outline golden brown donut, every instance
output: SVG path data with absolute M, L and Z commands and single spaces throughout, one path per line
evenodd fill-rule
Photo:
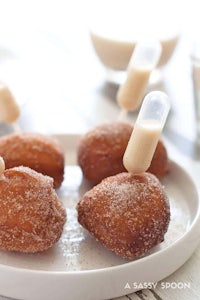
M 170 210 L 168 198 L 157 177 L 150 173 L 144 173 L 137 175 L 133 175 L 124 172 L 107 178 L 87 192 L 79 202 L 77 206 L 78 214 L 78 220 L 82 226 L 86 228 L 99 241 L 107 248 L 122 257 L 132 259 L 142 256 L 155 246 L 164 241 L 164 235 L 167 231 L 170 218 Z
M 27 167 L 15 167 L 17 168 L 8 169 L 4 171 L 0 178 L 0 249 L 7 250 L 31 253 L 43 251 L 47 249 L 57 242 L 61 235 L 66 218 L 66 213 L 64 208 L 53 188 L 53 179 L 47 176 L 45 176 Z
M 63 180 L 64 172 L 64 155 L 60 145 L 57 140 L 51 137 L 36 133 L 31 133 L 24 132 L 20 133 L 16 133 L 7 135 L 0 138 L 0 154 L 3 158 L 7 169 L 18 166 L 26 166 L 31 168 L 45 175 L 51 176 L 54 180 L 54 187 L 57 188 L 60 186 Z
M 112 123 L 105 123 L 97 126 L 85 134 L 81 139 L 78 148 L 78 163 L 82 170 L 84 177 L 94 184 L 98 183 L 103 179 L 109 176 L 115 175 L 122 172 L 127 171 L 123 165 L 123 156 L 125 151 L 133 129 L 133 126 L 128 123 L 118 122 L 114 122 Z M 168 171 L 169 167 L 169 162 L 167 152 L 165 147 L 161 139 L 158 144 L 155 152 L 149 169 L 147 170 L 155 175 L 160 178 L 165 175 Z
M 169 172 L 169 161 L 167 151 L 165 146 L 164 145 L 163 141 L 159 140 L 151 162 L 150 166 L 147 171 L 153 174 L 159 178 L 160 179 Z

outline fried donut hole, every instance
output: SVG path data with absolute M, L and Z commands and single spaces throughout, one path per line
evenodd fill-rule
M 53 179 L 47 176 L 45 176 L 27 167 L 17 167 L 5 170 L 0 179 L 0 249 L 14 251 L 31 253 L 43 251 L 49 248 L 58 241 L 61 235 L 66 218 L 66 213 L 64 208 L 53 188 Z
M 59 188 L 63 180 L 64 174 L 64 155 L 60 145 L 57 140 L 51 137 L 36 133 L 27 133 L 23 132 L 21 133 L 16 133 L 7 135 L 0 138 L 0 155 L 4 158 L 6 169 L 12 168 L 18 166 L 24 166 L 29 167 L 34 170 L 48 176 L 52 177 L 54 180 L 54 187 Z
M 84 177 L 94 184 L 98 183 L 103 179 L 109 176 L 115 175 L 122 172 L 125 172 L 126 170 L 123 164 L 123 156 L 125 151 L 133 129 L 132 125 L 128 123 L 118 122 L 112 123 L 105 123 L 97 126 L 85 134 L 81 139 L 78 148 L 78 163 L 82 170 Z M 147 171 L 152 173 L 159 178 L 161 178 L 168 172 L 169 168 L 169 162 L 167 152 L 163 142 L 159 140 L 150 166 Z
M 86 193 L 77 205 L 78 217 L 79 223 L 84 227 L 99 241 L 108 249 L 114 252 L 119 256 L 130 259 L 134 259 L 143 256 L 151 249 L 163 241 L 170 219 L 170 210 L 168 198 L 157 177 L 150 173 L 145 173 L 134 175 L 127 173 L 120 173 L 120 174 L 106 178 L 102 182 Z

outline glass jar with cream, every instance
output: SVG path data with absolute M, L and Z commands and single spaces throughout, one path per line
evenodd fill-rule
M 102 1 L 93 3 L 92 14 L 90 22 L 90 35 L 93 47 L 99 59 L 108 71 L 108 74 L 114 75 L 115 78 L 125 71 L 135 47 L 138 42 L 159 41 L 162 48 L 162 53 L 157 68 L 163 67 L 170 59 L 176 47 L 179 37 L 179 27 L 174 8 L 174 1 L 146 0 L 110 0 L 108 1 Z

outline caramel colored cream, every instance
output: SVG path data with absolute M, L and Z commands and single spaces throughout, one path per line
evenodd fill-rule
M 143 98 L 145 90 L 147 86 L 149 79 L 151 73 L 155 67 L 156 67 L 161 54 L 161 48 L 160 43 L 152 42 L 154 43 L 139 43 L 137 44 L 129 63 L 127 70 L 127 77 L 124 83 L 120 87 L 117 94 L 117 101 L 120 107 L 121 107 L 128 111 L 133 110 L 138 108 Z
M 96 53 L 103 65 L 104 65 L 108 68 L 115 70 L 126 70 L 133 51 L 137 42 L 138 41 L 125 41 L 113 39 L 104 36 L 90 30 L 90 36 Z M 178 35 L 167 38 L 159 39 L 162 47 L 162 53 L 158 65 L 160 67 L 166 64 L 171 57 L 174 51 L 178 41 Z
M 128 172 L 132 173 L 132 174 L 145 172 L 149 167 L 155 151 L 162 129 L 161 123 L 157 121 L 153 120 L 146 120 L 144 121 L 136 122 L 135 126 L 130 139 L 124 155 L 123 160 L 124 165 Z
M 175 4 L 173 0 L 164 1 L 156 0 L 147 1 L 145 0 L 110 0 L 108 1 L 103 0 L 94 3 L 91 9 L 90 32 L 91 40 L 97 55 L 102 63 L 108 68 L 115 70 L 126 70 L 130 59 L 137 42 L 146 42 L 159 41 L 162 47 L 162 54 L 158 66 L 162 66 L 166 64 L 172 55 L 177 44 L 179 33 L 181 26 L 181 18 L 177 18 L 177 13 L 174 8 Z
M 129 71 L 129 75 L 124 85 L 122 85 L 118 92 L 117 97 L 117 101 L 120 107 L 126 109 L 124 110 L 130 111 L 136 109 L 137 109 L 141 102 L 144 95 L 145 90 L 148 83 L 149 78 L 151 71 L 151 69 L 145 68 L 134 68 Z

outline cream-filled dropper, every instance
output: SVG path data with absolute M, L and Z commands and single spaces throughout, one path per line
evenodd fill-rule
M 160 57 L 162 48 L 159 42 L 141 42 L 136 45 L 134 50 L 127 69 L 127 76 L 125 81 L 120 87 L 117 94 L 117 101 L 120 107 L 121 107 L 121 111 L 119 119 L 122 119 L 126 115 L 127 111 L 132 111 L 137 109 L 141 103 L 145 93 L 149 80 L 151 73 L 156 67 Z
M 12 124 L 14 131 L 20 131 L 20 129 L 17 123 L 16 122 L 20 115 L 20 109 L 12 93 L 8 87 L 4 82 L 0 81 L 0 122 L 2 122 L 8 124 Z
M 123 161 L 124 167 L 132 174 L 145 172 L 149 168 L 152 159 L 160 136 L 166 121 L 170 108 L 170 103 L 168 97 L 165 93 L 158 91 L 154 91 L 147 94 L 143 102 L 140 110 L 131 136 L 124 154 Z
M 5 164 L 4 160 L 0 155 L 0 177 L 1 177 L 5 170 Z

